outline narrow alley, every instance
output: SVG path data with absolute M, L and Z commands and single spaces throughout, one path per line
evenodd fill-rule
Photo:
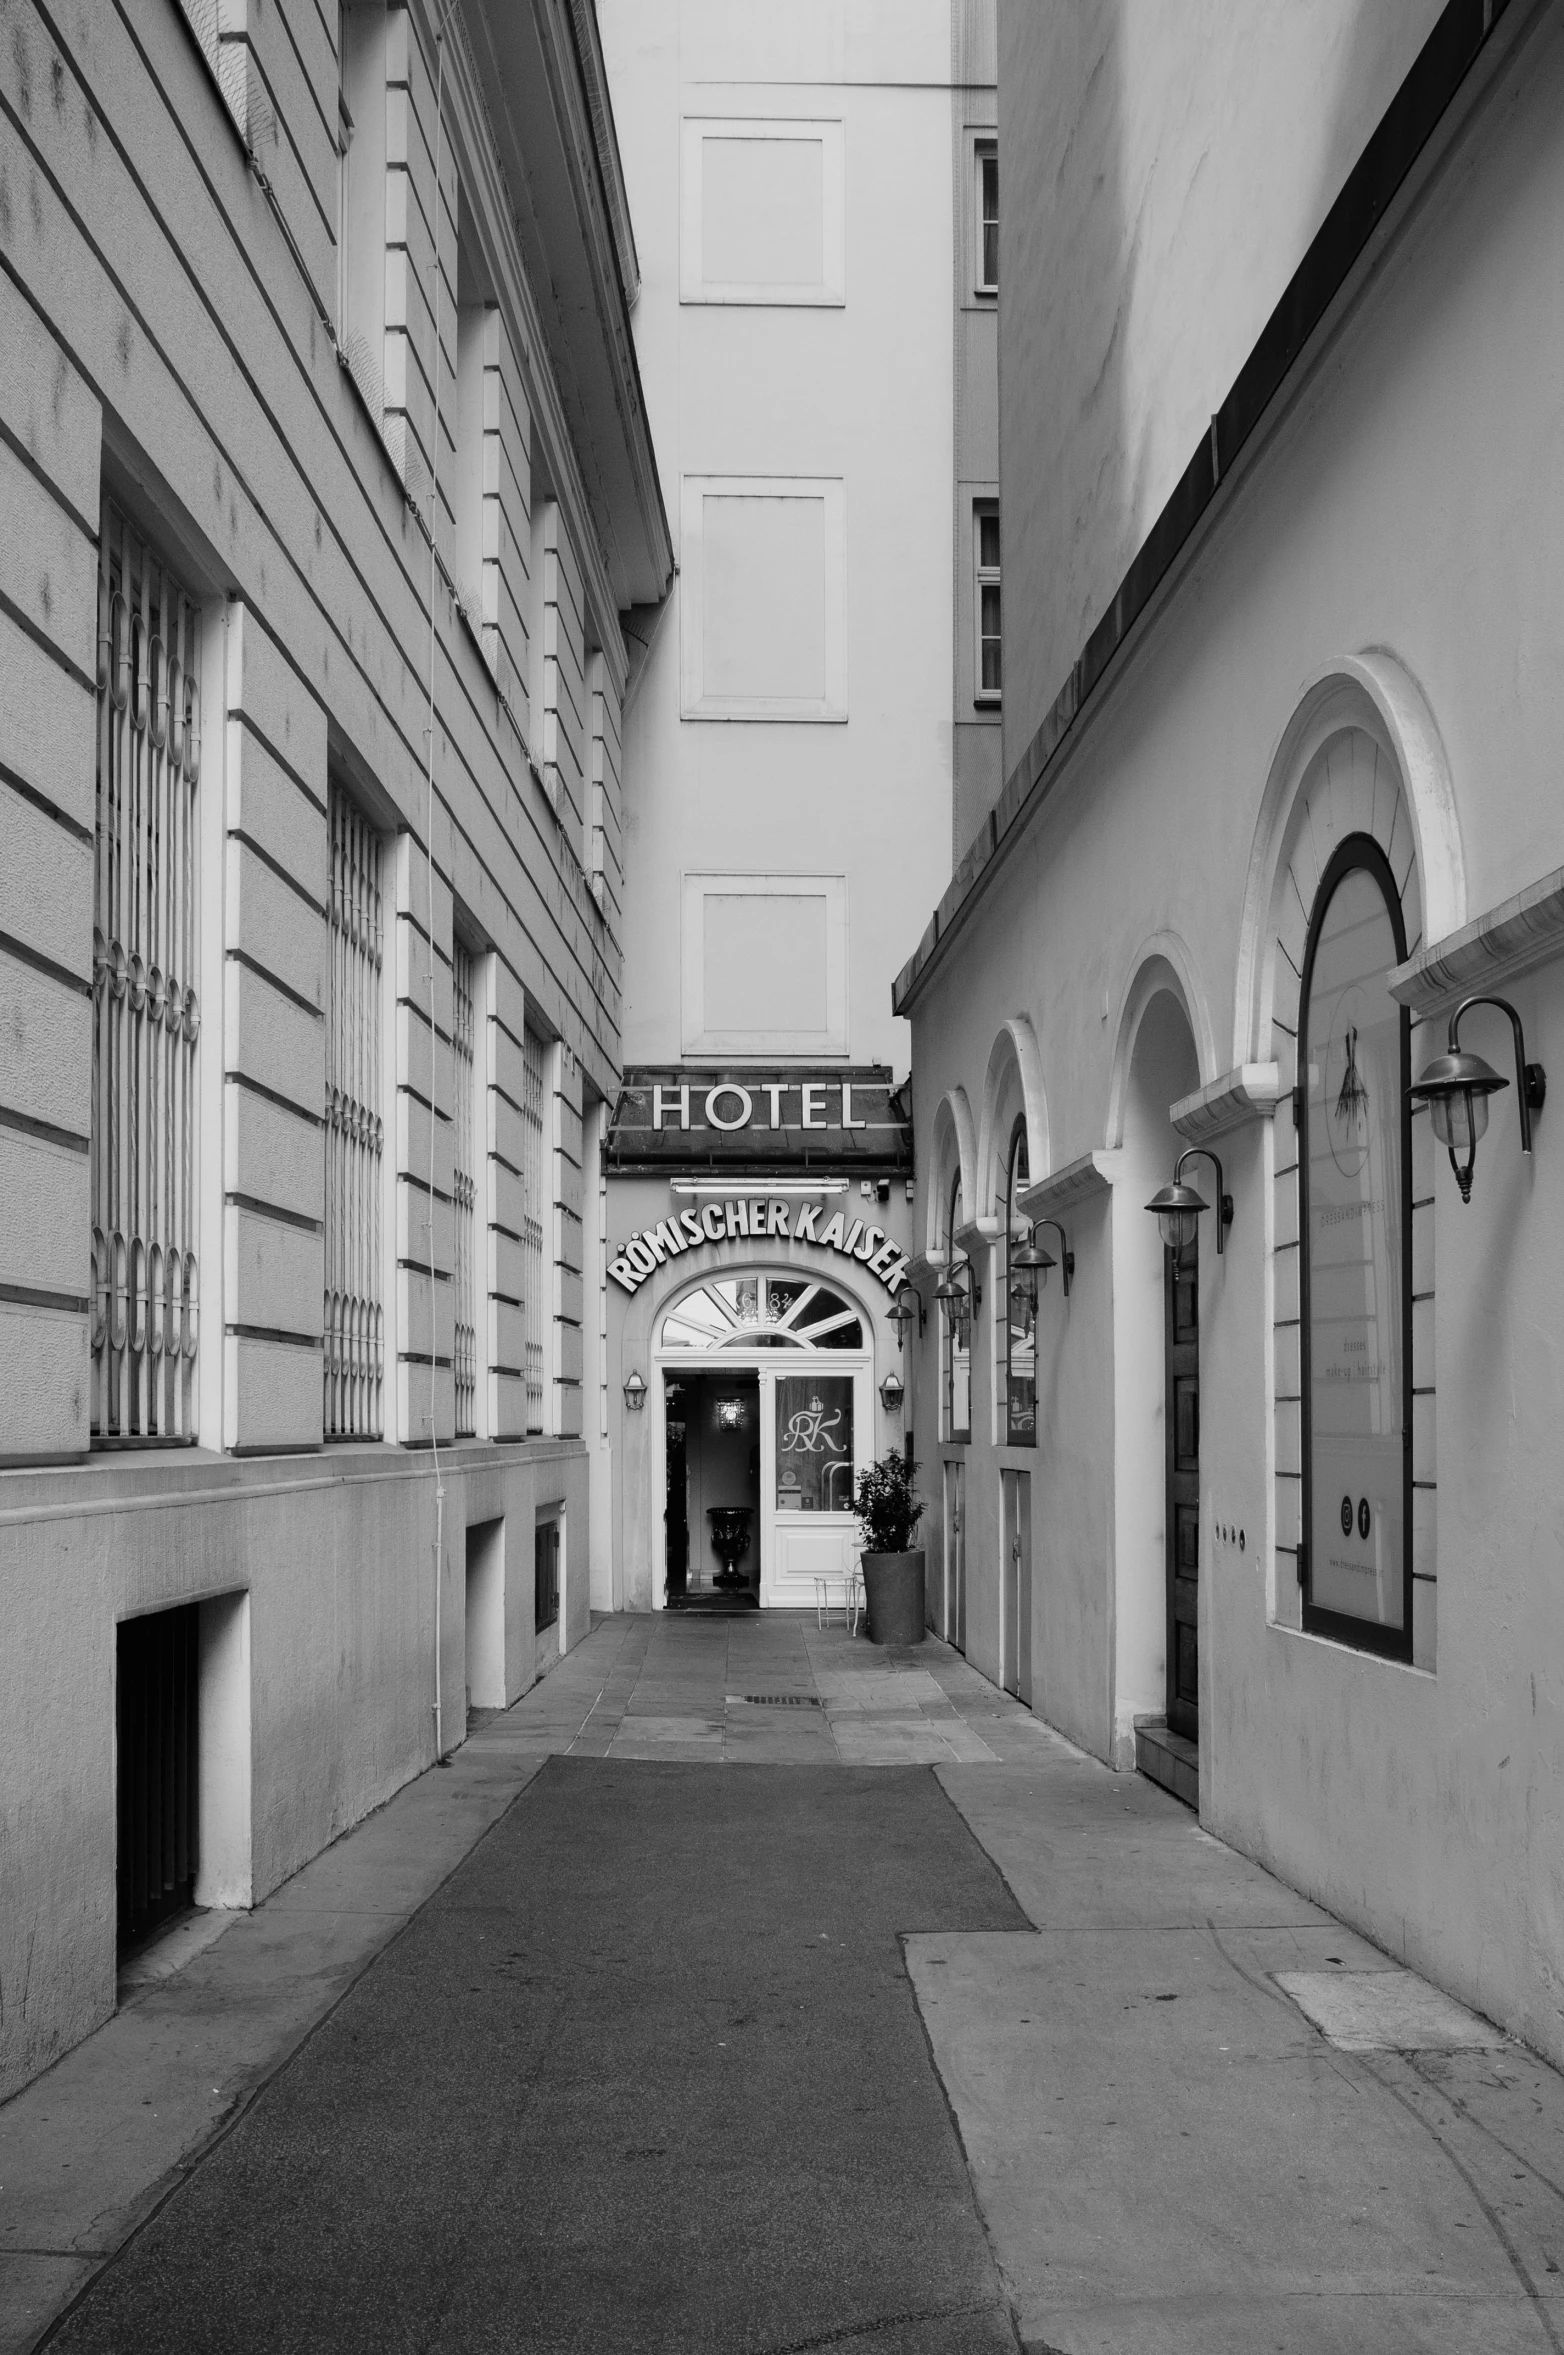
M 1564 2084 L 1547 2068 L 1214 1839 L 1171 1797 L 1082 1756 L 936 1641 L 890 1657 L 842 1627 L 805 1618 L 606 1620 L 520 1704 L 479 1718 L 448 1772 L 431 1771 L 210 1944 L 126 1990 L 119 2014 L 5 2111 L 1 2347 L 79 2350 L 359 2348 L 720 2350 L 1157 2355 L 1159 2350 L 1557 2349 L 1564 2320 Z

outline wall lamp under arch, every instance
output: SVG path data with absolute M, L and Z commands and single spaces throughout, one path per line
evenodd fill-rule
M 887 1374 L 880 1386 L 880 1396 L 886 1413 L 895 1413 L 901 1408 L 905 1397 L 905 1386 L 893 1368 Z
M 964 1258 L 958 1263 L 953 1264 L 934 1294 L 935 1300 L 945 1305 L 950 1314 L 969 1316 L 981 1303 L 982 1294 L 970 1259 Z
M 1191 1159 L 1206 1158 L 1216 1169 L 1218 1201 L 1217 1251 L 1223 1254 L 1225 1229 L 1232 1223 L 1234 1213 L 1233 1198 L 1225 1189 L 1220 1157 L 1206 1148 L 1190 1146 L 1178 1158 L 1171 1184 L 1161 1189 L 1145 1207 L 1157 1217 L 1164 1246 L 1178 1251 L 1195 1239 L 1199 1215 L 1210 1207 L 1193 1187 L 1182 1183 L 1184 1167 Z
M 1447 1053 L 1432 1060 L 1408 1093 L 1414 1101 L 1427 1101 L 1436 1139 L 1447 1148 L 1463 1202 L 1469 1202 L 1477 1142 L 1487 1130 L 1489 1096 L 1507 1087 L 1510 1083 L 1480 1056 L 1460 1048 L 1459 1033 L 1462 1018 L 1475 1006 L 1490 1005 L 1506 1014 L 1512 1026 L 1522 1153 L 1532 1152 L 1531 1117 L 1544 1106 L 1546 1091 L 1545 1069 L 1539 1063 L 1526 1063 L 1523 1026 L 1517 1010 L 1503 998 L 1478 994 L 1464 999 L 1450 1017 Z
M 623 1391 L 626 1407 L 632 1411 L 640 1411 L 644 1405 L 647 1387 L 638 1370 L 633 1369 L 624 1381 Z
M 905 1284 L 896 1294 L 893 1304 L 886 1312 L 887 1318 L 896 1328 L 899 1350 L 903 1347 L 908 1329 L 915 1323 L 920 1337 L 924 1331 L 925 1313 L 922 1297 L 913 1285 Z
M 1064 1297 L 1068 1299 L 1075 1268 L 1075 1254 L 1069 1249 L 1063 1227 L 1055 1220 L 1043 1219 L 1031 1222 L 1028 1240 L 1010 1255 L 1010 1267 L 1019 1277 L 1019 1283 L 1012 1286 L 1012 1290 L 1021 1292 L 1035 1306 L 1039 1290 L 1046 1285 L 1048 1270 L 1059 1263 L 1037 1241 L 1038 1229 L 1050 1229 L 1059 1236 L 1062 1265 L 1062 1284 Z

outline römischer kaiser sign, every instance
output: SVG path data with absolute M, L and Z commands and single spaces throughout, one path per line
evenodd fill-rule
M 859 1263 L 893 1295 L 905 1280 L 909 1257 L 883 1228 L 838 1208 L 827 1218 L 822 1204 L 792 1202 L 758 1193 L 730 1196 L 679 1210 L 632 1235 L 609 1262 L 609 1272 L 622 1288 L 632 1294 L 654 1270 L 690 1250 L 711 1245 L 730 1245 L 752 1257 L 755 1243 L 780 1240 L 834 1252 Z

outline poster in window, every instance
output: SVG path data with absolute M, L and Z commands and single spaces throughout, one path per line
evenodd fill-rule
M 778 1510 L 804 1512 L 845 1512 L 851 1509 L 853 1485 L 853 1381 L 851 1376 L 810 1375 L 779 1377 L 776 1383 L 776 1469 Z
M 1379 883 L 1367 869 L 1350 869 L 1334 889 L 1316 940 L 1307 1009 L 1308 1378 L 1311 1532 L 1310 1592 L 1313 1606 L 1393 1629 L 1404 1624 L 1404 1470 L 1401 1012 L 1387 988 L 1387 973 L 1398 961 L 1395 933 Z

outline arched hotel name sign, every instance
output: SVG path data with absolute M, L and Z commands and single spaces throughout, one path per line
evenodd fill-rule
M 689 1250 L 710 1245 L 732 1245 L 750 1255 L 756 1242 L 787 1241 L 832 1251 L 858 1262 L 893 1295 L 907 1275 L 908 1255 L 880 1227 L 836 1209 L 827 1220 L 819 1203 L 797 1203 L 757 1194 L 732 1196 L 681 1209 L 630 1237 L 609 1264 L 609 1274 L 630 1294 L 656 1269 Z

